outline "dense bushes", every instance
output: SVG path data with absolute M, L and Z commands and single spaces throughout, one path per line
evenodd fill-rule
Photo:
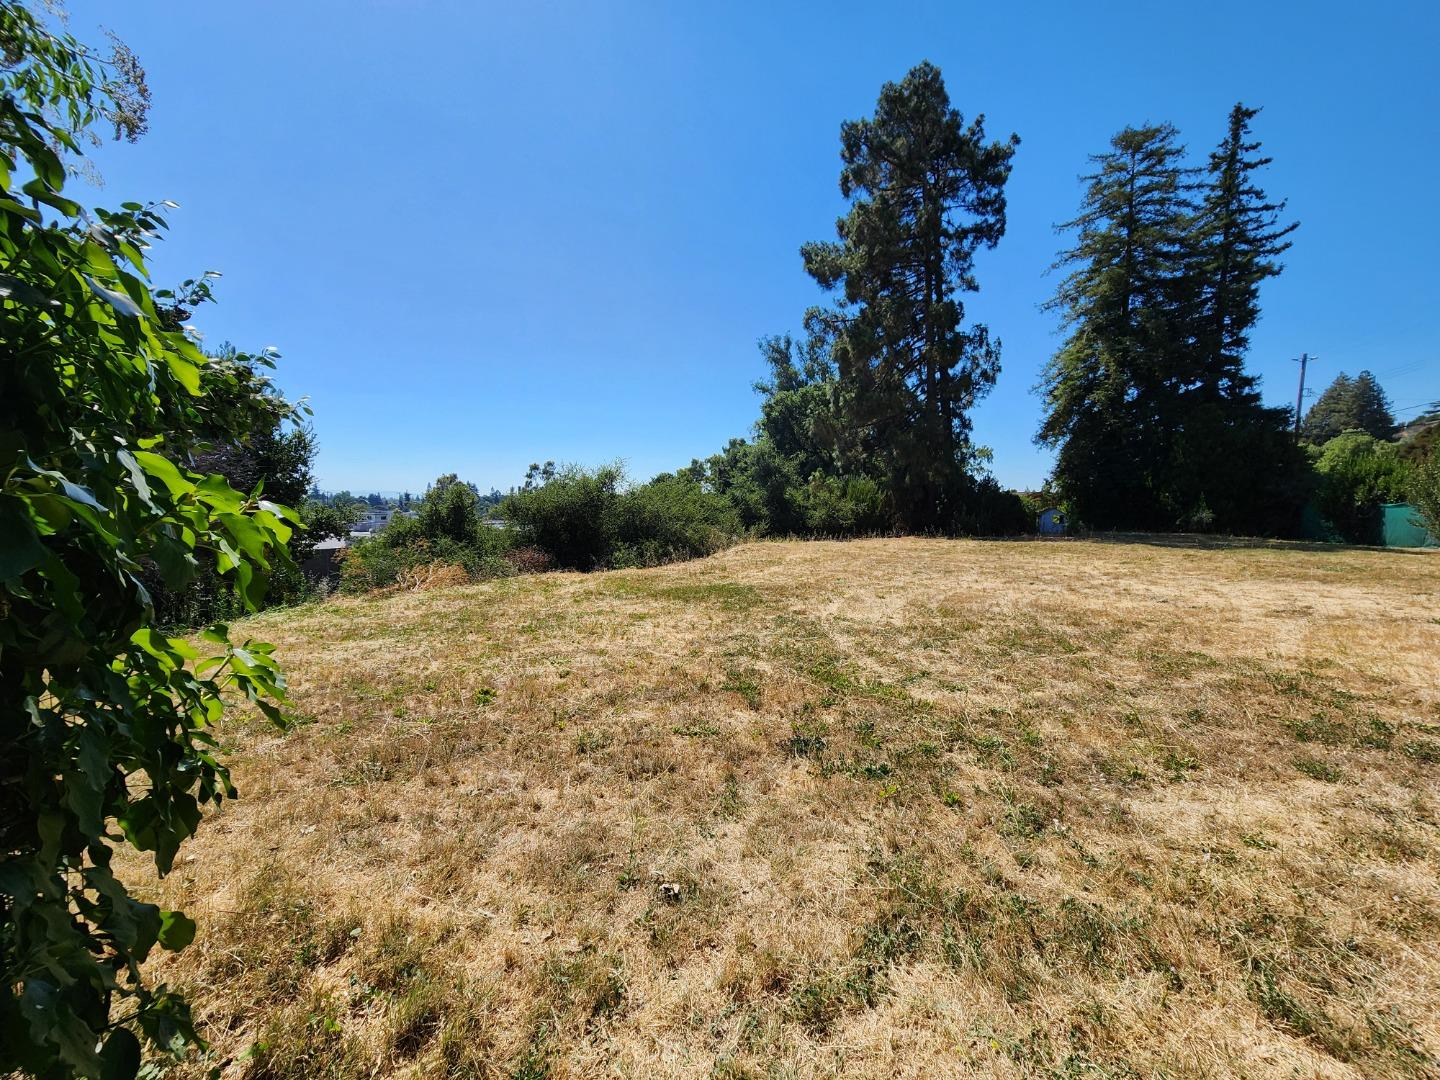
M 1440 450 L 1413 469 L 1410 479 L 1410 490 L 1409 501 L 1415 505 L 1419 522 L 1436 538 L 1440 540 Z
M 438 478 L 423 498 L 414 517 L 396 515 L 383 531 L 350 547 L 341 564 L 341 586 L 345 591 L 362 592 L 393 585 L 439 580 L 433 571 L 419 575 L 421 568 L 458 567 L 469 580 L 497 576 L 512 572 L 505 557 L 511 545 L 509 535 L 486 524 L 480 515 L 480 500 L 474 489 L 452 474 Z
M 1362 431 L 1350 431 L 1331 439 L 1319 450 L 1314 463 L 1316 479 L 1316 508 L 1346 542 L 1364 544 L 1379 543 L 1381 529 L 1381 503 L 1405 501 L 1409 493 L 1412 467 L 1400 454 L 1396 444 L 1381 441 Z
M 615 464 L 596 468 L 533 466 L 524 486 L 502 502 L 503 528 L 482 517 L 483 505 L 472 487 L 451 475 L 438 479 L 420 502 L 414 517 L 396 516 L 379 535 L 357 542 L 342 561 L 341 582 L 344 590 L 358 593 L 384 587 L 455 582 L 457 573 L 439 574 L 437 567 L 452 568 L 471 580 L 556 568 L 583 570 L 651 565 L 710 554 L 722 548 L 743 530 L 729 503 L 685 476 L 663 475 L 643 485 L 627 486 L 624 470 Z
M 642 566 L 711 554 L 726 545 L 742 530 L 740 520 L 726 500 L 704 489 L 690 477 L 665 474 L 646 484 L 626 488 L 624 470 L 616 464 L 591 470 L 578 467 L 532 469 L 525 486 L 508 497 L 500 507 L 503 516 L 514 532 L 514 542 L 541 550 L 560 568 L 587 570 L 604 567 Z
M 500 512 L 509 525 L 524 538 L 523 542 L 545 552 L 560 568 L 591 569 L 604 563 L 610 548 L 613 523 L 607 523 L 623 480 L 623 472 L 618 466 L 610 465 L 591 470 L 570 465 L 556 472 L 552 462 L 543 467 L 532 466 L 523 488 L 501 503 Z

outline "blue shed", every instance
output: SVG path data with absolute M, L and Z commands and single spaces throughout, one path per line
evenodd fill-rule
M 1067 527 L 1067 521 L 1065 513 L 1057 508 L 1049 508 L 1039 513 L 1037 522 L 1038 532 L 1042 535 L 1064 535 Z

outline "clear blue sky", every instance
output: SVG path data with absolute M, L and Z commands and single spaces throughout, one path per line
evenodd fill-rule
M 317 475 L 325 488 L 417 491 L 441 471 L 508 488 L 532 460 L 626 461 L 640 478 L 711 453 L 754 422 L 759 337 L 793 329 L 820 293 L 800 269 L 800 243 L 834 235 L 840 121 L 871 112 L 880 86 L 926 57 L 943 69 L 953 101 L 968 116 L 983 112 L 992 135 L 1019 134 L 1005 240 L 978 263 L 983 291 L 969 305 L 1005 342 L 1000 383 L 975 414 L 977 439 L 995 450 L 994 473 L 1008 486 L 1038 486 L 1050 462 L 1031 442 L 1041 406 L 1032 389 L 1056 341 L 1054 319 L 1038 307 L 1054 289 L 1055 224 L 1074 213 L 1085 159 L 1126 123 L 1171 120 L 1199 158 L 1219 137 L 1233 102 L 1264 106 L 1256 131 L 1275 158 L 1266 184 L 1302 222 L 1283 277 L 1267 285 L 1250 361 L 1272 402 L 1294 401 L 1297 354 L 1318 354 L 1312 377 L 1322 387 L 1338 370 L 1374 369 L 1398 408 L 1439 398 L 1440 7 L 1433 3 L 823 3 L 805 4 L 477 3 L 464 0 L 305 0 L 194 4 L 75 0 L 70 26 L 87 41 L 107 24 L 141 54 L 155 95 L 151 134 L 135 146 L 108 146 L 96 156 L 108 186 L 90 202 L 170 198 L 183 205 L 156 263 L 161 281 L 221 269 L 220 301 L 197 318 L 209 342 L 282 349 L 281 385 L 312 400 L 321 448 Z

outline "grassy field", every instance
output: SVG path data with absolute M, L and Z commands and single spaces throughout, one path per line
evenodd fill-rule
M 1440 553 L 1152 540 L 980 542 L 912 540 L 750 544 L 703 561 L 647 571 L 548 575 L 329 603 L 255 618 L 240 631 L 279 643 L 301 721 L 288 735 L 243 718 L 224 728 L 243 799 L 211 817 L 167 881 L 142 887 L 199 919 L 197 943 L 152 972 L 190 990 L 224 1076 L 301 1077 L 1398 1077 L 1440 1075 Z

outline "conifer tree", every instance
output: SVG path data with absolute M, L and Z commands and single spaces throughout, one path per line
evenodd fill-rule
M 1237 103 L 1230 112 L 1226 136 L 1209 158 L 1204 194 L 1194 226 L 1193 248 L 1197 261 L 1198 299 L 1196 345 L 1199 356 L 1199 382 L 1207 397 L 1258 402 L 1254 377 L 1245 374 L 1242 363 L 1249 343 L 1249 333 L 1259 319 L 1259 287 L 1265 279 L 1278 275 L 1283 268 L 1274 260 L 1291 246 L 1285 238 L 1297 228 L 1299 223 L 1279 224 L 1286 202 L 1270 202 L 1257 184 L 1255 173 L 1271 163 L 1272 158 L 1257 156 L 1261 143 L 1248 140 L 1251 122 L 1260 110 Z
M 1319 447 L 1347 430 L 1363 430 L 1374 438 L 1387 439 L 1393 434 L 1396 424 L 1388 398 L 1372 373 L 1367 370 L 1352 378 L 1342 371 L 1319 397 L 1304 418 L 1301 428 L 1302 438 Z
M 1280 271 L 1273 259 L 1289 245 L 1283 239 L 1294 227 L 1276 225 L 1284 204 L 1270 204 L 1251 174 L 1267 162 L 1247 138 L 1254 111 L 1237 105 L 1224 140 L 1201 178 L 1182 162 L 1184 153 L 1170 124 L 1126 129 L 1113 139 L 1110 151 L 1095 158 L 1080 216 L 1061 228 L 1077 232 L 1076 243 L 1056 265 L 1073 268 L 1050 305 L 1062 312 L 1068 335 L 1043 377 L 1047 408 L 1039 441 L 1060 448 L 1054 477 L 1080 519 L 1096 527 L 1284 532 L 1297 510 L 1303 461 L 1287 432 L 1287 411 L 1265 407 L 1243 363 L 1250 330 L 1259 318 L 1259 283 Z
M 1000 347 L 983 325 L 965 325 L 961 293 L 977 291 L 973 254 L 997 243 L 1005 231 L 1005 187 L 1018 137 L 987 143 L 982 115 L 968 124 L 950 102 L 940 70 L 927 62 L 882 89 L 874 117 L 843 124 L 841 191 L 851 202 L 848 214 L 837 222 L 838 241 L 806 244 L 802 251 L 806 269 L 824 288 L 842 290 L 837 310 L 827 313 L 838 371 L 840 412 L 851 454 L 880 460 L 900 523 L 910 529 L 953 528 L 962 513 L 971 458 L 969 408 L 995 383 Z
M 1353 390 L 1355 402 L 1353 426 L 1365 431 L 1377 439 L 1388 439 L 1394 434 L 1396 423 L 1391 404 L 1387 396 L 1372 373 L 1364 369 L 1355 380 Z
M 1059 228 L 1077 233 L 1074 246 L 1059 257 L 1056 268 L 1072 268 L 1049 306 L 1061 312 L 1068 337 L 1048 365 L 1042 382 L 1047 410 L 1038 439 L 1059 449 L 1054 477 L 1081 519 L 1096 527 L 1160 528 L 1169 524 L 1158 490 L 1159 465 L 1169 458 L 1175 370 L 1187 355 L 1184 310 L 1191 181 L 1173 125 L 1163 124 L 1125 129 L 1112 139 L 1110 150 L 1092 158 L 1096 169 L 1081 179 L 1087 184 L 1080 215 Z
M 1230 112 L 1225 137 L 1210 155 L 1201 186 L 1202 195 L 1187 238 L 1190 266 L 1186 287 L 1193 321 L 1189 343 L 1192 362 L 1184 371 L 1171 458 L 1167 465 L 1165 502 L 1178 526 L 1267 533 L 1285 530 L 1299 500 L 1304 462 L 1293 446 L 1288 410 L 1263 405 L 1256 380 L 1244 367 L 1250 332 L 1260 318 L 1259 293 L 1262 282 L 1282 272 L 1276 258 L 1291 246 L 1288 237 L 1299 223 L 1281 224 L 1285 201 L 1271 202 L 1259 185 L 1257 173 L 1272 161 L 1260 155 L 1260 143 L 1250 139 L 1250 124 L 1259 111 L 1237 103 Z

